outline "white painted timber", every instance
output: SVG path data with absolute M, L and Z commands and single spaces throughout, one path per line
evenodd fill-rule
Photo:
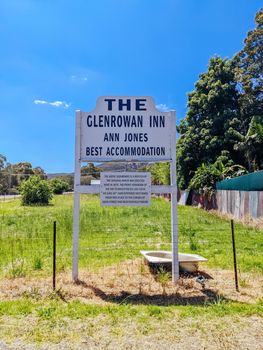
M 99 97 L 95 110 L 91 112 L 76 112 L 75 166 L 73 242 L 73 256 L 72 277 L 74 281 L 78 281 L 78 250 L 79 228 L 80 194 L 83 193 L 100 193 L 101 185 L 83 186 L 80 185 L 80 168 L 82 162 L 101 161 L 99 162 L 114 161 L 154 162 L 165 161 L 170 162 L 170 186 L 151 186 L 151 193 L 162 194 L 171 193 L 171 221 L 172 243 L 172 274 L 173 282 L 177 281 L 179 277 L 178 248 L 177 196 L 176 169 L 176 130 L 175 111 L 167 112 L 158 111 L 152 98 L 147 96 L 125 96 L 105 97 Z
M 95 185 L 95 184 L 91 186 L 83 185 L 78 185 L 75 187 L 75 191 L 79 193 L 90 194 L 99 194 L 100 192 L 100 185 Z M 158 186 L 156 185 L 152 185 L 151 188 L 151 193 L 156 194 L 167 194 L 171 193 L 176 192 L 176 186 L 172 186 L 166 185 L 168 186 L 162 185 Z
M 171 111 L 171 120 L 173 120 L 172 129 L 171 145 L 172 155 L 172 161 L 170 164 L 170 182 L 172 187 L 173 185 L 174 190 L 171 194 L 171 223 L 172 245 L 172 279 L 174 283 L 179 279 L 179 273 L 178 250 L 178 225 L 177 202 L 177 193 L 176 170 L 176 134 L 175 111 Z
M 79 232 L 80 198 L 80 192 L 77 191 L 77 189 L 80 184 L 80 170 L 81 166 L 80 157 L 80 126 L 81 112 L 77 110 L 76 115 L 76 127 L 75 150 L 75 163 L 74 186 L 74 204 L 73 227 L 73 240 L 72 263 L 72 278 L 75 283 L 78 279 L 78 252 Z
M 82 112 L 81 117 L 81 125 L 80 156 L 82 161 L 98 162 L 111 161 L 167 161 L 171 160 L 171 138 L 172 122 L 170 112 L 163 112 L 156 109 L 153 99 L 149 96 L 103 96 L 98 98 L 96 108 L 90 112 Z

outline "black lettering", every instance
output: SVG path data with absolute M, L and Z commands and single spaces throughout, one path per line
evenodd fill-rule
M 104 101 L 108 102 L 108 110 L 111 111 L 112 109 L 112 102 L 116 101 L 116 99 L 104 99 Z
M 157 116 L 153 115 L 155 116 L 150 115 L 150 127 L 158 127 L 156 128 L 161 127 L 159 128 L 164 127 L 165 127 L 165 116 Z
M 90 115 L 88 115 L 87 120 L 87 125 L 88 127 L 92 127 L 92 116 Z
M 146 102 L 146 99 L 136 99 L 135 108 L 137 111 L 144 111 L 148 109 L 144 108 L 142 107 L 145 107 L 145 103 L 143 102 Z
M 119 110 L 123 110 L 124 105 L 125 106 L 127 107 L 126 109 L 130 111 L 131 109 L 131 100 L 129 99 L 128 98 L 126 103 L 124 103 L 122 99 L 119 99 Z
M 111 142 L 115 141 L 119 141 L 119 134 L 117 133 L 106 133 L 105 132 L 103 141 L 107 141 Z
M 102 147 L 86 147 L 86 156 L 101 156 L 102 151 Z

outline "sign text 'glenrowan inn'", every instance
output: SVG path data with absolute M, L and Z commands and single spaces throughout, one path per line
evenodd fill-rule
M 158 111 L 152 98 L 148 96 L 119 96 L 109 97 L 103 96 L 98 98 L 96 108 L 90 112 L 76 111 L 75 169 L 74 184 L 74 211 L 72 277 L 74 281 L 78 281 L 78 263 L 80 211 L 80 193 L 100 194 L 102 206 L 145 206 L 151 204 L 151 193 L 171 193 L 171 198 L 172 276 L 174 283 L 179 277 L 178 248 L 177 205 L 176 167 L 176 134 L 175 111 L 164 112 Z M 110 162 L 108 161 L 137 162 L 157 162 L 166 161 L 170 163 L 170 185 L 151 185 L 151 173 L 141 172 L 101 172 L 101 183 L 97 185 L 81 185 L 81 164 L 88 162 Z
M 156 110 L 153 100 L 149 97 L 144 98 L 128 97 L 115 98 L 105 97 L 99 97 L 96 108 L 93 112 L 81 112 L 81 133 L 80 137 L 81 149 L 81 159 L 92 161 L 127 160 L 138 160 L 142 161 L 153 160 L 170 160 L 171 156 L 170 137 L 171 139 L 172 119 L 169 113 L 160 112 Z

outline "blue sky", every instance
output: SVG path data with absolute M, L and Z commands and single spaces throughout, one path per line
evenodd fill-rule
M 185 116 L 188 91 L 192 91 L 199 74 L 205 71 L 209 58 L 216 54 L 229 58 L 242 48 L 247 31 L 254 28 L 254 16 L 262 5 L 262 1 L 252 0 L 74 0 L 0 0 L 0 40 L 1 44 L 0 65 L 0 119 L 1 123 L 0 144 L 0 154 L 4 154 L 11 163 L 29 161 L 34 166 L 41 166 L 48 172 L 73 172 L 74 162 L 74 117 L 76 108 L 87 112 L 94 108 L 98 95 L 149 95 L 154 97 L 156 104 L 176 110 L 178 120 Z

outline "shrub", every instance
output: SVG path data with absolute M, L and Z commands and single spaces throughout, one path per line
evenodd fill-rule
M 52 197 L 52 191 L 47 181 L 43 180 L 38 176 L 31 176 L 30 178 L 22 182 L 20 186 L 20 192 L 22 196 L 22 205 L 47 205 Z
M 65 191 L 67 191 L 69 190 L 69 186 L 68 182 L 65 181 L 59 178 L 54 178 L 49 181 L 49 183 L 50 185 L 53 193 L 56 194 L 61 194 Z
M 34 258 L 33 265 L 33 269 L 36 270 L 42 270 L 43 266 L 43 262 L 41 258 L 42 257 L 37 256 Z

